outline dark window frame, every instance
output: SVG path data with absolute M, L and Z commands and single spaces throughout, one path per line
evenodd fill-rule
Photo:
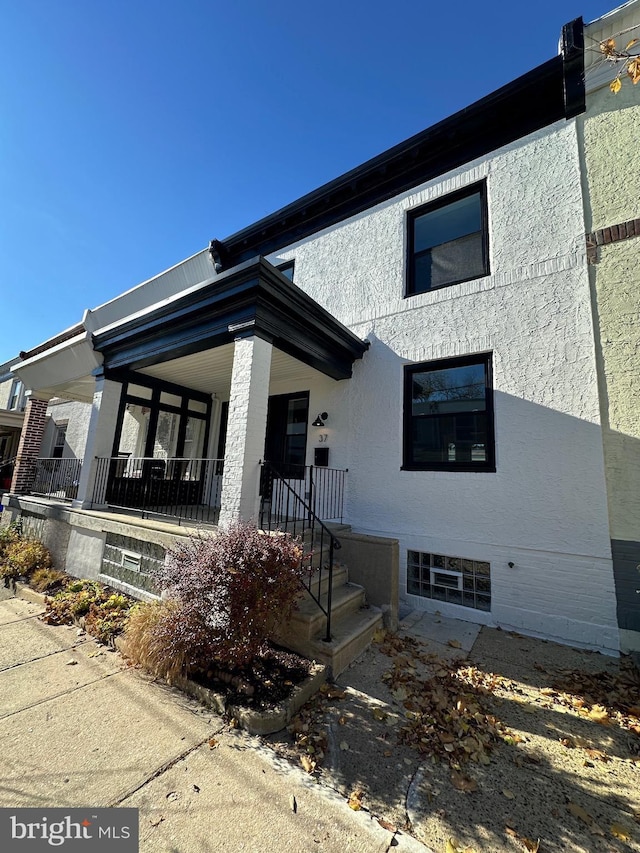
M 403 462 L 401 470 L 416 471 L 435 471 L 492 473 L 496 471 L 495 448 L 494 395 L 492 361 L 493 352 L 491 352 L 404 365 L 403 410 Z M 412 411 L 413 393 L 413 375 L 417 373 L 467 367 L 480 364 L 484 366 L 485 388 L 486 436 L 486 461 L 464 464 L 457 464 L 452 461 L 420 463 L 413 462 L 413 438 L 412 428 L 415 419 L 438 419 L 454 417 L 456 413 L 425 415 L 414 415 Z
M 176 452 L 176 459 L 182 458 L 186 431 L 186 422 L 188 418 L 197 418 L 205 421 L 205 431 L 203 439 L 203 458 L 207 458 L 211 422 L 212 400 L 211 396 L 202 392 L 142 374 L 136 374 L 121 378 L 115 370 L 110 377 L 121 383 L 121 395 L 112 453 L 112 457 L 118 457 L 125 410 L 128 403 L 144 406 L 150 410 L 150 420 L 143 458 L 153 458 L 155 441 L 159 415 L 161 411 L 179 415 L 179 425 Z M 151 398 L 139 397 L 128 392 L 130 383 L 151 389 Z M 175 395 L 181 398 L 180 406 L 161 402 L 161 396 L 163 392 Z M 200 412 L 190 408 L 188 403 L 192 400 L 206 404 L 206 412 Z
M 407 211 L 407 242 L 405 286 L 405 298 L 442 289 L 490 275 L 488 208 L 486 179 L 457 191 L 447 194 L 436 200 Z M 481 228 L 483 263 L 483 271 L 481 275 L 475 274 L 460 277 L 442 284 L 432 285 L 427 288 L 418 288 L 415 273 L 415 221 L 425 215 L 449 206 L 463 199 L 477 194 L 480 196 L 481 214 Z M 417 253 L 421 256 L 434 247 Z

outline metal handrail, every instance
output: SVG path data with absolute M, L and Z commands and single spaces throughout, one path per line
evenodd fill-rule
M 92 502 L 94 506 L 106 505 L 140 513 L 143 518 L 147 516 L 163 516 L 181 521 L 210 523 L 219 508 L 222 475 L 224 460 L 215 458 L 137 457 L 122 454 L 115 457 L 101 457 L 96 459 L 96 474 Z
M 73 457 L 40 457 L 32 460 L 32 471 L 30 475 L 30 484 L 28 488 L 30 494 L 64 500 L 72 500 L 76 497 L 82 468 L 83 460 Z
M 291 477 L 287 478 L 272 462 L 262 461 L 261 483 L 260 528 L 268 530 L 285 530 L 304 543 L 305 536 L 309 536 L 311 549 L 302 559 L 308 561 L 308 583 L 303 585 L 306 590 L 326 617 L 326 631 L 324 640 L 331 643 L 332 586 L 333 582 L 334 552 L 341 548 L 341 543 L 313 510 L 313 470 L 310 469 L 309 487 L 310 500 L 308 502 L 298 494 L 288 481 Z M 322 602 L 323 561 L 322 556 L 328 540 L 329 553 L 327 569 L 327 596 L 326 607 Z M 313 562 L 315 554 L 314 544 L 320 556 L 318 563 L 318 596 L 312 590 L 311 579 L 314 567 Z M 277 482 L 280 491 L 274 506 L 274 481 Z

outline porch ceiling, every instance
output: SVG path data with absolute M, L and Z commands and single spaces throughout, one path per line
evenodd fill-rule
M 165 381 L 210 394 L 214 393 L 222 400 L 229 396 L 233 356 L 233 344 L 226 344 L 215 349 L 197 353 L 155 365 L 144 369 L 139 372 Z M 313 369 L 274 347 L 272 359 L 270 379 L 272 383 L 282 380 L 306 380 L 314 373 Z
M 94 349 L 103 355 L 106 370 L 128 369 L 157 375 L 161 365 L 200 355 L 207 359 L 207 369 L 230 375 L 227 353 L 223 352 L 217 358 L 212 354 L 219 349 L 225 350 L 239 336 L 256 335 L 273 343 L 278 350 L 334 379 L 351 377 L 353 361 L 363 356 L 369 344 L 359 338 L 263 258 L 256 258 L 218 275 L 210 284 L 172 300 L 152 306 L 146 311 L 94 335 Z M 184 361 L 185 368 L 204 363 Z

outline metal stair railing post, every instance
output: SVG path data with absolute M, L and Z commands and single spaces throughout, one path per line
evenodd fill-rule
M 292 487 L 272 463 L 265 461 L 261 463 L 261 478 L 262 488 L 260 514 L 261 528 L 269 530 L 282 529 L 282 526 L 303 542 L 306 533 L 310 535 L 311 550 L 308 556 L 309 564 L 309 583 L 304 587 L 326 617 L 326 629 L 324 641 L 331 642 L 331 621 L 334 554 L 341 546 L 339 541 L 315 513 L 310 502 L 305 501 Z M 323 567 L 322 555 L 325 545 L 325 537 L 328 542 L 329 556 L 327 571 L 327 603 L 325 608 L 321 603 L 322 593 Z M 311 576 L 313 572 L 314 543 L 319 535 L 318 596 L 314 595 L 311 588 Z M 277 508 L 274 513 L 274 502 Z M 299 524 L 302 530 L 299 534 Z M 286 494 L 286 501 L 282 500 Z

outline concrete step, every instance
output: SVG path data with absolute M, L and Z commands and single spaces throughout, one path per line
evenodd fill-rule
M 382 612 L 376 608 L 365 607 L 355 612 L 350 614 L 344 618 L 332 623 L 332 641 L 327 643 L 320 639 L 313 639 L 306 644 L 305 650 L 296 650 L 308 657 L 323 663 L 330 667 L 332 677 L 336 677 L 370 645 L 374 632 L 383 626 Z
M 300 600 L 290 619 L 280 635 L 286 640 L 294 635 L 299 636 L 304 642 L 324 634 L 326 626 L 326 616 L 315 601 L 309 595 Z M 344 584 L 335 590 L 332 595 L 332 625 L 337 624 L 340 620 L 361 609 L 365 603 L 365 589 L 359 585 Z M 322 606 L 326 608 L 327 596 L 323 595 L 320 600 Z
M 316 570 L 310 578 L 310 585 L 305 582 L 305 586 L 309 586 L 312 593 L 317 597 L 319 594 L 326 595 L 329 583 L 329 573 L 324 567 L 321 573 Z M 342 564 L 334 564 L 332 579 L 332 589 L 335 590 L 341 586 L 348 582 L 348 569 Z

